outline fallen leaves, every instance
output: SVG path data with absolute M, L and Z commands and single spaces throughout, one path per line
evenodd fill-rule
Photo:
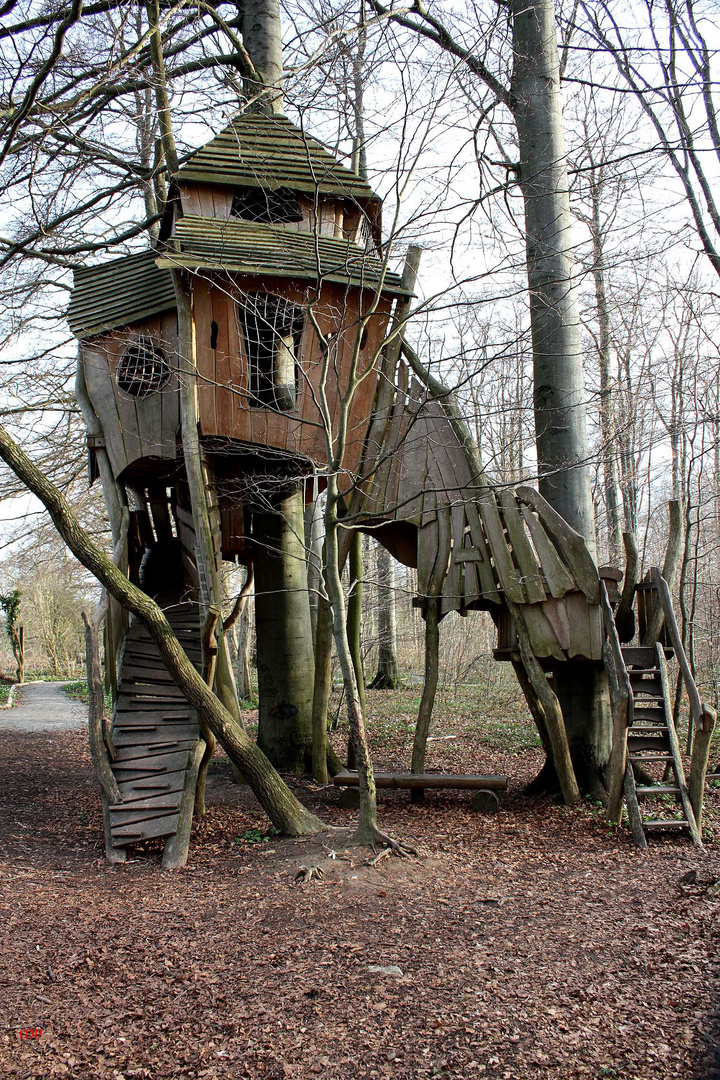
M 363 1078 L 487 1080 L 682 1080 L 713 1076 L 710 1046 L 718 1031 L 714 958 L 718 937 L 720 861 L 714 843 L 699 852 L 680 839 L 653 839 L 647 855 L 640 857 L 622 831 L 609 838 L 591 807 L 570 813 L 546 800 L 521 798 L 517 792 L 538 766 L 538 752 L 493 750 L 475 733 L 474 720 L 433 745 L 432 767 L 508 773 L 512 787 L 495 818 L 478 817 L 460 793 L 438 792 L 417 808 L 400 792 L 382 798 L 381 827 L 422 847 L 422 860 L 388 859 L 369 867 L 367 850 L 345 851 L 343 833 L 297 842 L 274 836 L 246 789 L 233 786 L 223 760 L 212 765 L 209 815 L 194 826 L 190 866 L 170 876 L 161 872 L 158 843 L 139 848 L 125 866 L 107 867 L 102 859 L 99 805 L 82 735 L 0 736 L 0 886 L 4 966 L 0 976 L 0 1074 L 19 1080 L 278 1080 L 283 1077 Z M 352 828 L 354 816 L 335 805 L 336 795 L 299 782 L 296 790 L 333 824 Z M 405 743 L 391 741 L 389 723 L 382 731 L 386 766 L 402 764 Z M 299 867 L 323 870 L 307 887 L 292 888 Z M 709 829 L 718 829 L 720 793 L 710 795 Z M 40 1040 L 18 1040 L 15 1030 L 42 1027 Z

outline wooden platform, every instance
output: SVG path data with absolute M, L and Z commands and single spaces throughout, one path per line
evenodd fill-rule
M 177 829 L 179 811 L 192 749 L 200 736 L 196 715 L 175 685 L 163 664 L 157 647 L 141 623 L 132 621 L 126 641 L 112 734 L 118 757 L 111 765 L 124 801 L 109 808 L 113 847 L 123 847 L 148 838 L 173 836 Z M 199 623 L 197 606 L 190 603 L 176 603 L 165 608 L 165 613 L 176 635 L 195 666 L 200 667 Z

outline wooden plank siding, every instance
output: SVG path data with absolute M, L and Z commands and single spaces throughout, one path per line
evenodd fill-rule
M 228 275 L 218 279 L 195 278 L 193 295 L 199 387 L 198 398 L 200 434 L 206 437 L 226 437 L 261 448 L 268 447 L 309 458 L 319 466 L 326 465 L 326 442 L 316 398 L 319 393 L 322 374 L 321 356 L 315 329 L 307 317 L 300 346 L 297 402 L 294 408 L 285 412 L 248 405 L 248 363 L 238 326 L 236 307 L 243 292 L 266 292 L 283 297 L 304 310 L 314 300 L 308 289 L 283 279 L 236 277 Z M 375 296 L 354 287 L 327 283 L 313 309 L 323 335 L 336 334 L 338 358 L 328 374 L 325 386 L 336 435 L 341 395 L 347 393 L 349 369 L 358 334 L 361 302 L 370 303 Z M 347 446 L 342 468 L 353 474 L 359 467 L 377 379 L 372 373 L 374 355 L 381 345 L 390 313 L 391 298 L 382 297 L 371 323 L 359 362 L 359 372 L 366 375 L 353 398 L 348 419 Z M 212 322 L 217 324 L 217 348 L 211 349 Z

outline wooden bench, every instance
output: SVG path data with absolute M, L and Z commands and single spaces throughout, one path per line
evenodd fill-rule
M 394 773 L 374 772 L 376 788 L 407 789 L 417 791 L 427 789 L 446 789 L 469 790 L 476 792 L 472 802 L 473 808 L 486 813 L 492 813 L 498 808 L 499 800 L 495 792 L 507 790 L 508 781 L 506 776 L 498 775 L 464 775 L 433 773 Z M 333 785 L 349 789 L 356 789 L 359 785 L 359 777 L 357 771 L 343 771 L 333 776 Z

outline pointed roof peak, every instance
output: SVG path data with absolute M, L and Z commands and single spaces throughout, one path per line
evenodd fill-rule
M 321 143 L 284 116 L 248 113 L 239 116 L 190 157 L 180 170 L 178 176 L 179 182 L 193 182 L 274 189 L 285 187 L 294 191 L 366 200 L 379 200 L 367 182 L 338 161 Z

